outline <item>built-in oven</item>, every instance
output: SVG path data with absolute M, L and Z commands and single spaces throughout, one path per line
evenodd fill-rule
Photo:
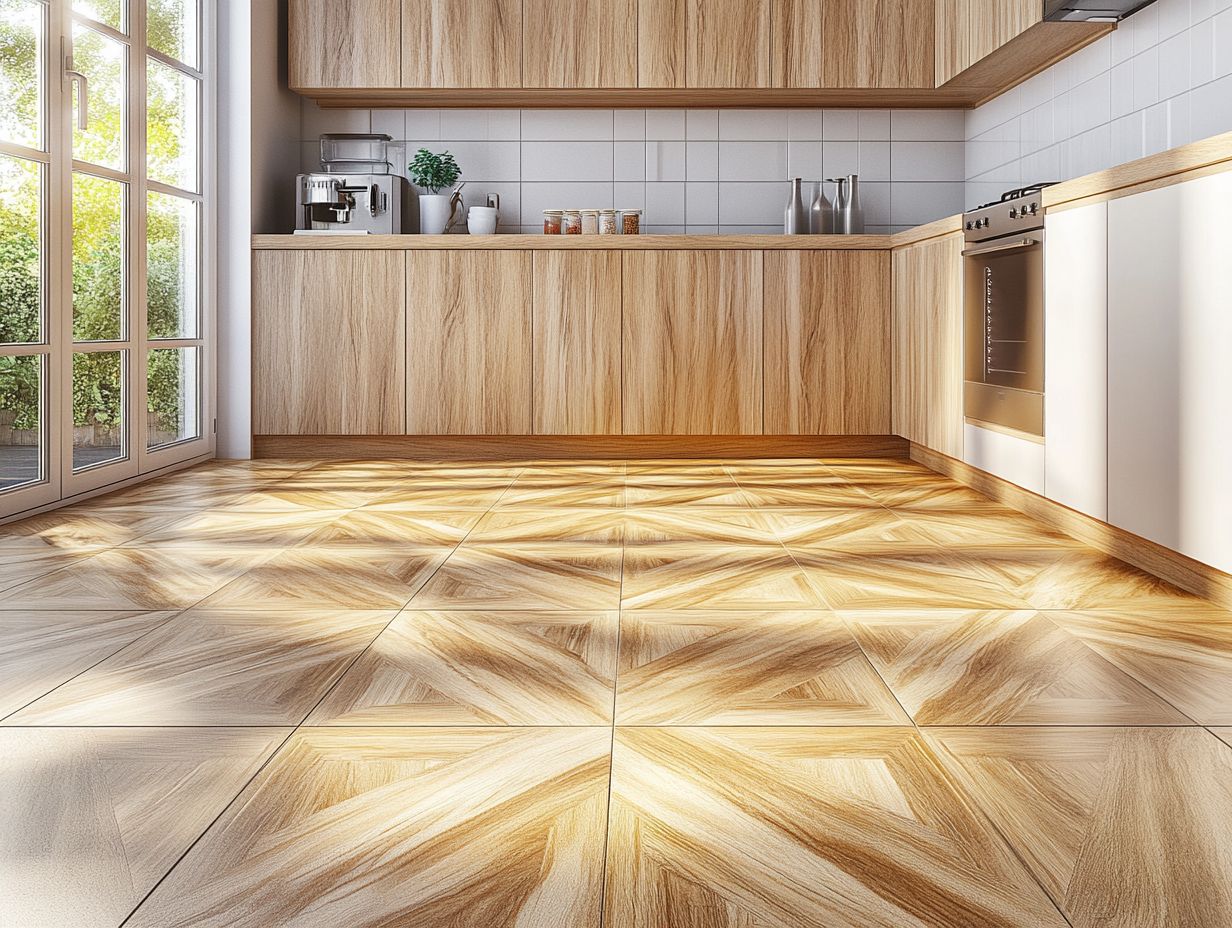
M 1001 201 L 965 215 L 964 284 L 964 412 L 967 419 L 1039 437 L 1044 436 L 1044 222 L 1038 187 L 1014 191 Z

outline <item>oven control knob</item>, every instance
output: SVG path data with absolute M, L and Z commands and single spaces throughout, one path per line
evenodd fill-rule
M 967 221 L 965 227 L 967 231 L 972 231 L 975 225 L 973 221 Z
M 1030 206 L 1030 211 L 1031 215 L 1036 215 L 1038 212 L 1038 203 L 1033 202 Z
M 1010 219 L 1018 219 L 1018 212 L 1017 208 L 1011 208 L 1009 213 Z

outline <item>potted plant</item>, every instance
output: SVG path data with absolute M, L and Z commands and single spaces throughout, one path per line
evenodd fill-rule
M 452 187 L 462 173 L 453 156 L 448 151 L 436 154 L 421 148 L 415 155 L 409 166 L 410 179 L 418 187 L 428 191 L 419 197 L 420 222 L 420 234 L 443 234 L 452 223 L 455 207 L 452 202 L 458 198 L 442 194 L 441 191 Z

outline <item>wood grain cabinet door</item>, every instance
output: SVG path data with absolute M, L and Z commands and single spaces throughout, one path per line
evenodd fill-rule
M 641 435 L 745 435 L 762 433 L 762 254 L 758 252 L 722 251 L 629 251 L 623 255 L 623 358 L 624 434 Z
M 963 313 L 962 234 L 955 234 L 901 248 L 893 253 L 893 433 L 931 449 L 961 460 L 963 453 Z
M 687 86 L 691 88 L 720 88 L 729 89 L 770 87 L 771 0 L 686 0 L 686 64 Z
M 781 14 L 786 22 L 797 22 L 794 31 L 781 35 L 776 31 L 775 54 L 785 56 L 787 64 L 775 68 L 791 86 L 833 88 L 864 88 L 897 89 L 931 88 L 935 85 L 934 26 L 934 0 L 776 0 L 786 12 Z M 813 58 L 820 61 L 820 84 L 813 83 L 816 73 Z
M 527 88 L 632 88 L 637 86 L 637 0 L 525 0 L 523 11 L 523 83 Z
M 289 8 L 289 84 L 294 90 L 398 87 L 400 83 L 400 0 L 291 0 Z
M 522 86 L 522 0 L 402 0 L 402 33 L 401 86 L 411 88 L 518 88 Z
M 891 433 L 891 305 L 890 260 L 886 252 L 785 252 L 765 253 L 765 432 L 774 435 L 882 435 Z
M 533 280 L 534 434 L 591 435 L 620 435 L 621 427 L 621 252 L 612 251 L 543 251 L 533 253 Z
M 404 255 L 399 252 L 268 251 L 254 255 L 253 302 L 254 433 L 262 435 L 392 435 L 404 432 L 405 359 L 404 350 Z
M 527 252 L 488 251 L 411 252 L 407 259 L 407 433 L 431 435 L 525 435 L 531 433 L 531 254 Z
M 687 0 L 638 0 L 637 18 L 638 84 L 639 88 L 685 88 L 687 84 L 686 66 L 687 40 Z

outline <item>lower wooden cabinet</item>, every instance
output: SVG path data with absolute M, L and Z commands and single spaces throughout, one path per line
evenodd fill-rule
M 762 253 L 739 251 L 644 251 L 623 254 L 623 302 L 624 434 L 745 435 L 762 434 Z
M 256 253 L 253 270 L 254 324 L 253 328 L 254 432 L 265 435 L 390 435 L 404 432 L 405 361 L 404 342 L 404 269 L 407 257 L 401 252 L 352 251 L 348 252 L 288 251 Z
M 893 432 L 911 441 L 960 460 L 963 456 L 963 411 L 962 234 L 954 234 L 900 248 L 893 253 Z
M 765 257 L 765 434 L 843 435 L 888 434 L 891 429 L 891 321 L 890 258 L 887 252 L 834 251 L 766 252 Z
M 534 433 L 547 435 L 616 435 L 621 433 L 621 254 L 607 251 L 578 252 L 548 251 L 534 253 L 533 263 L 533 396 Z
M 523 435 L 531 433 L 531 253 L 506 251 L 430 251 L 408 253 L 406 261 L 406 433 L 432 435 Z

